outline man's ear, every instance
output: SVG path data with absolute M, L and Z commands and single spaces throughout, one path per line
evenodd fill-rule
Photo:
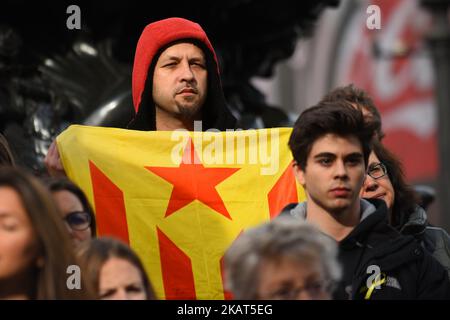
M 297 163 L 293 165 L 293 168 L 294 174 L 297 180 L 302 187 L 305 187 L 306 183 L 305 178 L 305 174 L 303 170 L 298 163 Z

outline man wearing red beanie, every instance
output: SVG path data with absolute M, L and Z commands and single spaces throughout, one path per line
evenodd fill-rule
M 234 129 L 236 125 L 236 120 L 227 107 L 221 85 L 217 56 L 206 34 L 199 24 L 182 18 L 169 18 L 148 24 L 140 36 L 136 49 L 132 77 L 132 91 L 135 116 L 128 125 L 128 129 L 149 131 L 156 130 L 194 129 L 194 121 L 201 121 L 202 130 L 214 128 L 222 131 L 226 129 Z M 45 161 L 49 174 L 53 176 L 65 175 L 55 141 L 49 148 Z
M 199 24 L 180 18 L 169 18 L 152 23 L 146 26 L 140 37 L 136 49 L 133 70 L 132 88 L 134 108 L 136 113 L 128 128 L 138 130 L 171 130 L 182 128 L 189 130 L 193 130 L 194 121 L 201 120 L 203 130 L 214 128 L 221 130 L 234 128 L 236 121 L 226 105 L 220 81 L 218 61 L 214 50 L 206 34 Z

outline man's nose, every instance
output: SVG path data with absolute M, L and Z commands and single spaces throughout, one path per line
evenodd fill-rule
M 340 178 L 347 177 L 347 169 L 345 165 L 342 161 L 337 161 L 335 167 L 335 176 Z
M 190 64 L 186 61 L 187 62 L 182 62 L 180 68 L 180 75 L 181 81 L 183 81 L 192 82 L 194 79 L 195 81 L 195 76 L 193 72 Z

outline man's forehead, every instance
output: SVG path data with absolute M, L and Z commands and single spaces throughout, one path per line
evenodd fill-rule
M 200 58 L 204 58 L 205 56 L 203 50 L 196 45 L 190 42 L 179 42 L 177 43 L 172 45 L 166 48 L 161 54 L 160 58 L 181 57 L 186 56 Z
M 362 145 L 357 136 L 353 135 L 349 135 L 343 136 L 331 133 L 322 136 L 315 140 L 315 141 L 312 145 L 311 150 L 309 156 L 313 157 L 317 155 L 326 153 L 343 156 L 356 153 L 363 153 Z

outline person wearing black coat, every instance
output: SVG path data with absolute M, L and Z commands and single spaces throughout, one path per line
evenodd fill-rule
M 417 204 L 418 200 L 416 195 L 413 190 L 405 181 L 401 163 L 394 154 L 393 154 L 379 142 L 374 142 L 373 146 L 373 150 L 369 157 L 368 174 L 363 186 L 361 195 L 366 198 L 380 198 L 385 201 L 388 209 L 388 216 L 390 224 L 402 234 L 414 236 L 419 243 L 446 269 L 450 279 L 450 235 L 442 228 L 431 225 L 428 221 L 426 211 Z
M 413 236 L 404 236 L 388 224 L 387 208 L 384 201 L 377 199 L 361 199 L 362 214 L 360 223 L 343 239 L 339 243 L 339 260 L 343 267 L 343 277 L 334 294 L 334 299 L 380 299 L 384 300 L 397 299 L 450 299 L 449 283 L 446 273 L 442 267 L 416 240 Z M 288 215 L 307 220 L 306 202 L 289 206 L 284 209 L 282 215 Z M 380 289 L 375 289 L 378 271 L 381 284 Z
M 360 198 L 361 188 L 366 178 L 366 171 L 374 133 L 374 125 L 365 121 L 362 112 L 346 102 L 341 100 L 333 102 L 322 102 L 304 111 L 296 122 L 288 144 L 294 156 L 294 174 L 305 190 L 307 201 L 287 208 L 283 214 L 288 214 L 316 225 L 321 231 L 335 239 L 339 245 L 339 259 L 343 268 L 343 278 L 334 296 L 337 299 L 450 299 L 450 282 L 444 269 L 435 259 L 431 257 L 413 236 L 402 235 L 388 223 L 388 212 L 385 202 L 381 200 L 374 200 L 370 202 Z

